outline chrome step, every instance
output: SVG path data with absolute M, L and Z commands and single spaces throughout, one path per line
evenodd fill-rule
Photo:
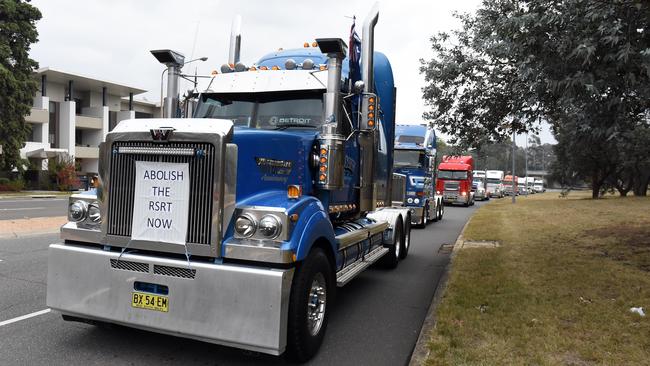
M 378 247 L 371 252 L 365 256 L 365 259 L 355 262 L 337 273 L 337 286 L 341 287 L 345 285 L 359 274 L 368 267 L 375 262 L 385 255 L 389 250 L 389 248 L 382 247 Z

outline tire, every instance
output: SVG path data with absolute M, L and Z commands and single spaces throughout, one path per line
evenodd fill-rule
M 428 223 L 428 216 L 429 216 L 428 212 L 429 208 L 428 207 L 428 203 L 424 205 L 423 212 L 423 213 L 419 223 L 416 226 L 416 227 L 421 228 L 425 228 Z
M 405 221 L 404 230 L 402 234 L 401 247 L 399 255 L 399 259 L 402 260 L 406 258 L 408 254 L 410 248 L 411 240 L 411 233 L 410 214 Z M 425 225 L 426 227 L 426 222 Z
M 389 252 L 382 257 L 380 261 L 382 266 L 387 269 L 393 269 L 397 267 L 401 253 L 401 250 L 403 246 L 403 224 L 401 218 L 399 218 L 394 229 L 395 233 L 393 234 L 395 239 L 393 243 L 388 246 Z
M 435 214 L 432 219 L 433 222 L 437 222 L 439 219 L 440 204 L 437 204 L 436 207 Z
M 318 352 L 325 334 L 329 317 L 329 310 L 332 304 L 334 287 L 334 278 L 331 265 L 325 252 L 319 248 L 314 248 L 303 263 L 296 270 L 292 284 L 289 305 L 289 313 L 287 333 L 287 351 L 286 356 L 292 361 L 304 363 L 309 360 Z M 312 316 L 318 316 L 317 320 L 310 320 L 310 311 Z
M 440 205 L 439 212 L 439 219 L 437 220 L 441 221 L 443 219 L 444 213 L 445 208 L 444 205 Z

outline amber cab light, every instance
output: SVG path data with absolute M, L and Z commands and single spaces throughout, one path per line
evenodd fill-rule
M 299 185 L 289 185 L 287 189 L 287 192 L 288 198 L 294 199 L 299 198 L 302 194 L 302 187 Z

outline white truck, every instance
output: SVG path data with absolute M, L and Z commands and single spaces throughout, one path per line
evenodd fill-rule
M 542 193 L 545 192 L 545 189 L 543 180 L 538 178 L 535 178 L 534 181 L 534 191 L 538 193 Z
M 475 200 L 481 200 L 481 201 L 490 199 L 487 193 L 486 186 L 486 172 L 482 170 L 475 170 L 473 173 L 472 191 L 474 191 L 474 196 Z
M 517 180 L 517 187 L 518 191 L 517 194 L 522 195 L 526 195 L 527 193 L 526 177 L 518 177 Z
M 486 187 L 488 197 L 493 197 L 504 198 L 504 189 L 503 184 L 504 172 L 499 170 L 486 170 L 486 178 L 487 182 Z

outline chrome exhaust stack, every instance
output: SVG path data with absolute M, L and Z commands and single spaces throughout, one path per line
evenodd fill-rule
M 379 3 L 375 3 L 369 14 L 364 21 L 362 35 L 362 79 L 364 83 L 364 93 L 370 93 L 374 92 L 373 62 L 374 52 L 374 29 L 378 21 L 379 13 Z
M 328 80 L 324 103 L 324 122 L 319 138 L 319 167 L 317 183 L 320 188 L 330 190 L 337 190 L 343 187 L 345 149 L 344 147 L 345 137 L 338 133 L 342 122 L 340 105 L 341 101 L 341 84 L 342 62 L 347 52 L 347 46 L 341 38 L 322 38 L 316 40 L 321 52 L 327 54 Z
M 150 51 L 155 58 L 161 63 L 167 65 L 167 76 L 168 80 L 167 85 L 167 95 L 164 99 L 164 103 L 163 118 L 173 118 L 180 117 L 179 104 L 179 83 L 181 70 L 184 65 L 184 55 L 176 51 L 166 49 L 164 50 L 154 50 Z
M 228 61 L 229 65 L 234 68 L 234 66 L 240 61 L 241 39 L 241 16 L 237 15 L 233 20 L 231 27 L 230 45 Z

